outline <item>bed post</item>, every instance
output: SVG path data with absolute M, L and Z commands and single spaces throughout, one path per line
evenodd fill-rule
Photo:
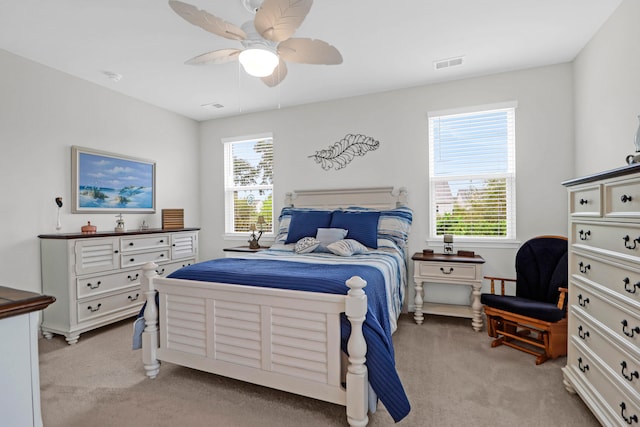
M 142 267 L 143 271 L 143 277 L 141 283 L 143 292 L 146 299 L 146 306 L 144 312 L 145 328 L 142 334 L 142 350 L 144 368 L 147 376 L 153 379 L 158 375 L 160 365 L 156 357 L 156 351 L 158 347 L 158 310 L 155 297 L 156 293 L 153 278 L 157 276 L 156 270 L 159 266 L 152 262 L 148 262 Z
M 347 407 L 347 420 L 350 426 L 366 426 L 368 422 L 368 381 L 367 368 L 365 364 L 367 348 L 362 329 L 367 311 L 367 297 L 363 290 L 366 285 L 366 281 L 356 275 L 345 282 L 349 289 L 346 301 L 345 313 L 351 325 L 351 333 L 347 345 L 349 363 L 346 377 Z

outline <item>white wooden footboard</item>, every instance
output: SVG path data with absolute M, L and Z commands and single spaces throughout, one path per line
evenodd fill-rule
M 144 277 L 142 284 L 147 303 L 144 315 L 146 325 L 143 335 L 143 361 L 148 377 L 155 378 L 158 373 L 160 360 L 346 406 L 348 423 L 353 426 L 364 426 L 368 424 L 367 408 L 368 379 L 365 363 L 366 347 L 362 329 L 367 309 L 367 301 L 363 289 L 367 282 L 358 277 L 353 277 L 346 283 L 350 289 L 348 295 L 339 295 L 163 278 L 157 276 L 155 263 L 148 263 L 143 267 Z M 346 377 L 346 389 L 342 386 L 340 334 L 340 314 L 344 311 L 351 324 L 351 333 L 348 343 L 349 361 Z M 155 303 L 156 289 L 160 298 L 159 309 Z

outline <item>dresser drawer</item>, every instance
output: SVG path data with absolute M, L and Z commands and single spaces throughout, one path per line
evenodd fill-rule
M 457 280 L 475 280 L 480 278 L 479 267 L 471 263 L 467 264 L 461 263 L 422 262 L 417 262 L 419 276 L 425 279 L 438 281 Z
M 584 254 L 574 253 L 572 259 L 570 267 L 570 274 L 595 282 L 600 286 L 609 289 L 625 298 L 629 299 L 630 304 L 638 303 L 638 311 L 640 311 L 640 270 L 608 259 L 600 259 Z
M 175 271 L 179 269 L 195 263 L 195 259 L 180 260 L 182 261 L 169 263 L 159 265 L 156 269 L 156 273 L 161 277 L 165 277 Z
M 136 307 L 140 308 L 145 300 L 139 286 L 128 291 L 117 294 L 83 302 L 78 302 L 77 309 L 78 322 L 83 322 L 95 318 L 108 315 L 120 311 Z
M 615 223 L 606 223 L 579 222 L 572 224 L 572 241 L 575 248 L 598 252 L 609 256 L 613 256 L 633 262 L 640 262 L 640 227 L 633 224 Z
M 125 253 L 133 251 L 146 250 L 150 250 L 169 247 L 170 243 L 169 241 L 170 237 L 168 234 L 155 234 L 151 236 L 141 237 L 122 237 L 120 240 L 121 252 Z
M 605 300 L 601 294 L 587 288 L 579 282 L 573 281 L 569 294 L 569 299 L 571 307 L 578 314 L 582 311 L 592 317 L 597 319 L 611 331 L 625 342 L 633 346 L 640 346 L 640 314 L 634 312 L 627 306 L 613 299 Z
M 583 316 L 579 313 L 575 313 L 576 317 L 576 325 L 574 331 L 570 331 L 572 336 L 571 339 L 575 345 L 586 347 L 603 361 L 610 369 L 619 382 L 624 383 L 631 388 L 637 393 L 640 393 L 640 364 L 639 355 L 627 345 L 609 334 L 605 331 L 603 331 L 590 320 Z
M 77 294 L 77 298 L 81 299 L 100 295 L 108 292 L 140 285 L 141 271 L 136 271 L 132 271 L 115 273 L 113 274 L 79 278 L 76 279 Z
M 607 369 L 599 364 L 599 360 L 587 351 L 576 345 L 575 358 L 567 361 L 569 369 L 583 381 L 588 384 L 589 388 L 597 395 L 599 401 L 604 403 L 610 419 L 615 421 L 617 425 L 630 425 L 634 424 L 634 417 L 640 420 L 640 398 L 634 391 L 630 390 L 618 381 L 611 378 Z
M 569 192 L 570 214 L 575 217 L 585 216 L 588 217 L 598 217 L 602 215 L 601 200 L 601 186 L 599 185 L 584 187 Z
M 606 183 L 604 188 L 605 196 L 605 217 L 621 217 L 640 218 L 640 179 L 633 179 Z
M 160 262 L 169 260 L 170 259 L 169 255 L 170 251 L 168 248 L 164 250 L 158 250 L 149 252 L 135 253 L 121 254 L 121 262 L 122 268 L 143 265 L 148 262 Z

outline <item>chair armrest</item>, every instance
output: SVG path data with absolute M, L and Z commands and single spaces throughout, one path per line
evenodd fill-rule
M 516 279 L 504 278 L 500 277 L 484 276 L 485 279 L 490 280 L 490 286 L 491 294 L 495 294 L 495 281 L 500 281 L 501 285 L 501 295 L 504 296 L 505 294 L 505 283 L 509 282 L 516 283 Z
M 562 310 L 564 309 L 565 302 L 567 293 L 568 293 L 568 289 L 567 288 L 559 287 L 558 290 L 560 293 L 558 300 L 557 307 Z

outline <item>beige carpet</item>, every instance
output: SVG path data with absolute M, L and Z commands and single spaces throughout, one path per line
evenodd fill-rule
M 347 426 L 343 407 L 260 387 L 166 363 L 155 380 L 145 378 L 140 351 L 131 351 L 132 319 L 81 335 L 79 343 L 69 347 L 61 336 L 39 341 L 42 409 L 44 427 L 99 427 L 106 426 L 131 427 L 164 426 L 191 427 L 201 426 L 240 427 L 267 426 L 308 426 L 312 427 Z M 470 326 L 470 320 L 426 315 L 425 324 L 417 326 L 409 315 L 402 315 L 394 339 L 397 366 L 413 410 L 398 426 L 599 426 L 597 421 L 578 397 L 567 392 L 563 386 L 561 370 L 567 358 L 556 359 L 536 367 L 533 356 L 506 347 L 490 348 L 490 339 L 485 332 L 475 333 Z M 370 426 L 389 426 L 395 423 L 381 406 L 377 413 L 370 417 Z

